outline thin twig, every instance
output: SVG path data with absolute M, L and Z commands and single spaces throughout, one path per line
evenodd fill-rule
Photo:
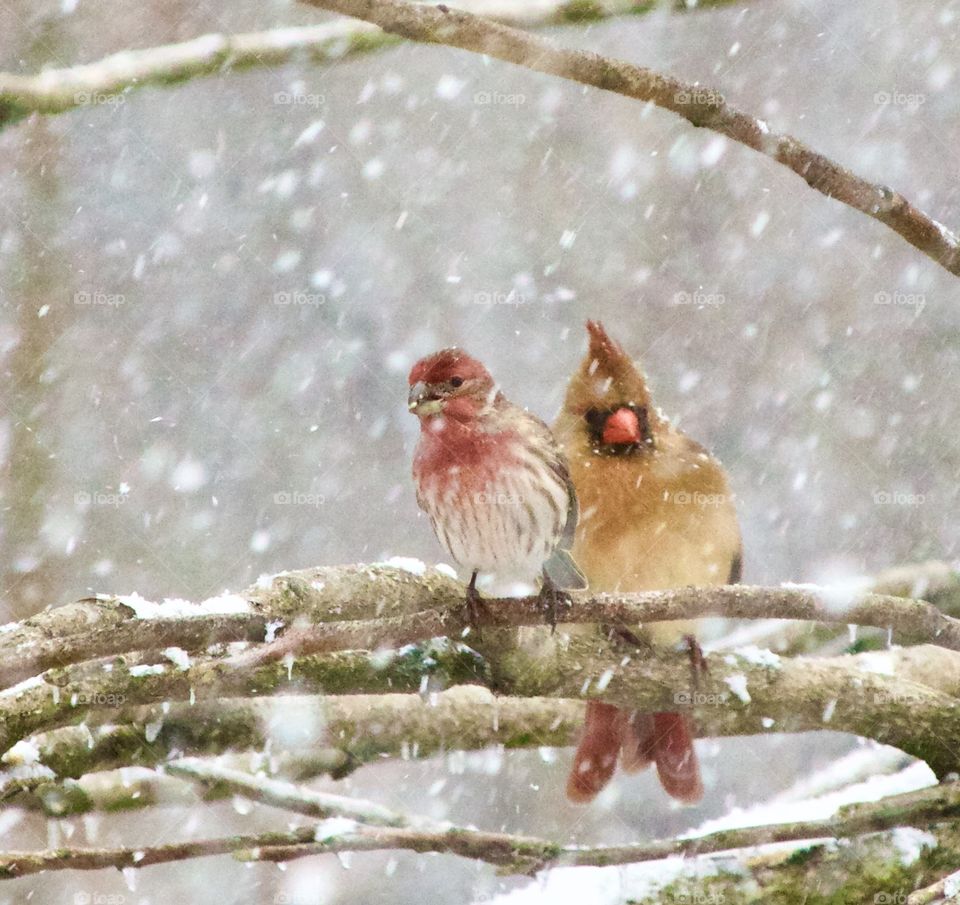
M 223 788 L 231 792 L 271 806 L 318 818 L 346 817 L 369 825 L 401 827 L 412 823 L 407 817 L 371 801 L 315 791 L 270 777 L 250 773 L 197 759 L 182 759 L 164 765 L 164 771 L 172 775 Z
M 453 854 L 488 862 L 514 873 L 533 873 L 547 867 L 625 864 L 659 860 L 672 856 L 692 857 L 737 851 L 773 843 L 849 837 L 905 826 L 925 827 L 960 817 L 960 789 L 956 783 L 898 795 L 880 801 L 846 806 L 830 819 L 728 830 L 698 837 L 613 846 L 564 846 L 543 839 L 455 827 L 419 829 L 369 826 L 344 819 L 282 832 L 212 839 L 156 847 L 104 849 L 62 849 L 36 852 L 11 852 L 0 855 L 0 879 L 14 878 L 42 871 L 139 867 L 231 852 L 243 860 L 287 861 L 306 856 L 349 851 L 374 851 L 394 849 Z

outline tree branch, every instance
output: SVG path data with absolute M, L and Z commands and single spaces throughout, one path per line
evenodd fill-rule
M 271 646 L 250 652 L 245 661 L 248 666 L 260 665 L 293 654 L 368 649 L 414 642 L 441 635 L 458 636 L 464 632 L 463 585 L 433 569 L 418 575 L 390 565 L 355 566 L 351 565 L 282 573 L 243 592 L 196 603 L 170 600 L 158 605 L 135 596 L 91 598 L 44 612 L 0 632 L 0 685 L 7 686 L 56 667 L 134 650 L 160 650 L 176 646 L 192 653 L 219 642 L 264 640 L 269 622 L 279 637 L 287 625 L 312 624 Z M 958 605 L 956 598 L 960 582 L 952 565 L 934 562 L 892 570 L 878 577 L 875 589 L 884 593 L 868 593 L 871 584 L 840 589 L 811 586 L 691 588 L 626 595 L 575 595 L 565 621 L 633 624 L 711 616 L 745 619 L 798 619 L 889 628 L 915 643 L 928 642 L 960 650 L 960 621 L 945 615 L 933 604 L 887 593 L 926 595 Z M 534 598 L 489 601 L 489 615 L 480 625 L 505 627 L 541 624 L 543 618 Z
M 104 849 L 62 849 L 39 852 L 10 852 L 0 856 L 0 880 L 49 870 L 139 867 L 231 852 L 242 860 L 285 861 L 307 856 L 348 851 L 374 851 L 394 849 L 453 854 L 485 861 L 513 873 L 534 873 L 551 866 L 603 866 L 660 860 L 672 856 L 692 857 L 741 850 L 774 843 L 851 837 L 903 826 L 925 827 L 960 817 L 960 789 L 956 783 L 890 797 L 879 802 L 845 806 L 831 819 L 723 831 L 703 836 L 626 845 L 589 847 L 565 846 L 537 838 L 434 825 L 425 829 L 369 825 L 341 818 L 288 831 L 214 839 L 156 847 Z M 302 791 L 290 786 L 280 796 L 297 810 L 321 811 L 314 794 L 300 796 Z M 368 803 L 361 803 L 355 808 L 340 801 L 335 807 L 361 814 Z M 256 778 L 245 781 L 249 792 L 256 786 Z
M 369 825 L 392 827 L 408 826 L 412 823 L 407 817 L 371 801 L 315 791 L 271 778 L 194 759 L 184 759 L 165 764 L 164 771 L 168 774 L 216 787 L 274 807 L 317 818 L 347 818 Z
M 728 105 L 718 91 L 591 52 L 566 49 L 538 37 L 441 4 L 435 6 L 411 3 L 406 0 L 303 0 L 309 4 L 376 24 L 388 33 L 419 42 L 441 44 L 493 57 L 530 69 L 644 101 L 676 113 L 696 127 L 707 128 L 762 153 L 793 171 L 815 190 L 881 222 L 955 276 L 960 276 L 960 237 L 887 186 L 872 183 L 812 149 L 793 136 L 772 132 L 765 122 Z
M 403 39 L 364 22 L 336 21 L 308 27 L 290 27 L 237 35 L 209 34 L 179 43 L 138 50 L 126 50 L 89 64 L 47 70 L 32 76 L 0 72 L 0 129 L 32 113 L 56 114 L 87 105 L 116 103 L 128 92 L 146 87 L 162 87 L 196 78 L 261 67 L 274 67 L 296 62 L 329 63 L 349 55 L 374 51 L 398 44 Z M 466 0 L 468 6 L 475 5 L 489 19 L 520 27 L 535 28 L 599 20 L 624 15 L 646 13 L 657 4 L 625 0 L 547 0 L 533 4 L 515 0 Z M 672 8 L 679 11 L 726 4 L 736 0 L 706 0 L 692 6 L 682 0 L 673 0 Z
M 131 709 L 110 715 L 113 719 L 131 721 L 124 725 L 65 727 L 30 738 L 33 771 L 16 766 L 17 755 L 6 757 L 8 771 L 0 774 L 0 798 L 51 786 L 50 772 L 60 779 L 76 779 L 86 774 L 131 765 L 151 767 L 178 756 L 264 750 L 268 745 L 279 749 L 278 736 L 283 736 L 285 756 L 273 755 L 281 775 L 303 778 L 326 772 L 338 778 L 383 755 L 424 758 L 449 750 L 478 750 L 497 744 L 509 749 L 542 746 L 563 747 L 575 743 L 583 722 L 583 702 L 560 699 L 497 697 L 480 686 L 464 685 L 427 697 L 415 694 L 275 697 L 247 700 L 232 699 Z M 298 726 L 321 728 L 292 733 L 273 729 L 278 714 L 295 714 Z

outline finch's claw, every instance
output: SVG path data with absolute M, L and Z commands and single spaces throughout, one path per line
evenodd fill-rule
M 693 679 L 693 683 L 695 688 L 699 685 L 700 676 L 708 674 L 708 666 L 702 649 L 695 637 L 692 635 L 685 635 L 684 639 L 687 644 Z
M 551 627 L 551 633 L 555 633 L 557 623 L 563 621 L 560 617 L 564 609 L 569 609 L 572 604 L 570 596 L 567 592 L 556 587 L 549 577 L 545 575 L 538 596 L 540 603 L 544 610 L 546 623 Z
M 472 584 L 467 588 L 465 606 L 466 610 L 467 622 L 471 630 L 480 635 L 480 626 L 485 617 L 489 617 L 489 611 L 480 594 Z

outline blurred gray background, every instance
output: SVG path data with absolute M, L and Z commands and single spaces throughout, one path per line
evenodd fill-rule
M 730 471 L 744 528 L 746 581 L 831 580 L 957 551 L 959 283 L 884 227 L 823 197 L 771 160 L 635 102 L 443 47 L 404 46 L 326 65 L 294 64 L 146 90 L 53 118 L 25 121 L 0 132 L 0 397 L 2 622 L 96 591 L 196 598 L 245 587 L 266 571 L 405 556 L 444 558 L 414 500 L 408 469 L 417 426 L 405 409 L 406 370 L 422 354 L 456 342 L 484 360 L 512 399 L 551 419 L 585 347 L 584 319 L 597 317 L 642 362 L 663 411 L 718 454 Z M 549 32 L 559 41 L 625 58 L 707 86 L 867 177 L 890 185 L 954 229 L 960 224 L 960 94 L 957 90 L 960 3 L 767 1 L 684 13 L 668 10 Z M 621 780 L 614 795 L 585 812 L 561 801 L 569 752 L 516 754 L 365 768 L 346 784 L 393 806 L 424 810 L 423 791 L 443 779 L 436 806 L 451 819 L 594 842 L 673 833 L 778 789 L 852 744 L 848 737 L 825 735 L 701 742 L 709 789 L 703 806 L 676 811 L 648 775 Z M 448 858 L 363 855 L 346 865 L 317 858 L 288 867 L 243 867 L 225 859 L 149 868 L 130 891 L 119 874 L 69 874 L 0 884 L 0 901 L 73 902 L 78 892 L 122 894 L 127 902 L 294 902 L 356 900 L 460 902 L 510 887 L 489 869 Z M 0 4 L 0 70 L 25 73 L 201 35 L 324 21 L 324 14 L 292 3 L 73 2 Z M 246 816 L 225 805 L 200 813 L 57 821 L 0 816 L 3 848 L 36 848 L 68 837 L 76 844 L 131 844 L 285 823 L 287 816 L 258 808 Z

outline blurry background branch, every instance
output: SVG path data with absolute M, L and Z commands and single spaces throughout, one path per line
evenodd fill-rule
M 517 65 L 644 101 L 674 112 L 695 126 L 710 129 L 776 160 L 804 179 L 812 188 L 883 223 L 955 276 L 960 276 L 960 238 L 889 187 L 869 182 L 789 135 L 772 132 L 766 123 L 727 104 L 720 90 L 682 81 L 624 61 L 585 51 L 567 49 L 524 32 L 445 5 L 414 4 L 403 0 L 304 0 L 310 4 L 376 24 L 389 33 L 420 42 L 441 44 L 494 57 Z
M 107 103 L 108 99 L 144 87 L 162 87 L 196 78 L 257 67 L 279 66 L 293 62 L 331 63 L 349 55 L 378 50 L 401 42 L 403 38 L 366 23 L 355 21 L 334 21 L 313 26 L 282 28 L 246 34 L 208 34 L 180 43 L 135 50 L 126 50 L 89 64 L 45 70 L 35 76 L 0 72 L 0 129 L 31 113 L 55 114 L 86 105 Z M 621 15 L 645 13 L 656 7 L 657 3 L 620 0 L 469 0 L 465 5 L 492 20 L 520 27 L 531 28 L 591 22 Z M 674 0 L 670 6 L 678 12 L 728 4 L 737 0 L 707 0 L 692 6 L 681 0 Z
M 529 27 L 588 21 L 650 9 L 650 5 L 607 0 L 548 1 L 524 7 L 511 3 L 484 3 L 478 7 L 485 15 L 395 0 L 306 0 L 313 5 L 372 23 L 332 23 L 238 35 L 211 34 L 178 44 L 119 53 L 94 63 L 45 71 L 33 77 L 0 72 L 0 128 L 31 113 L 58 113 L 81 106 L 108 102 L 111 98 L 138 87 L 167 85 L 196 77 L 260 66 L 274 66 L 301 59 L 330 63 L 346 54 L 383 47 L 403 39 L 442 44 L 495 57 L 522 66 L 644 101 L 674 112 L 695 126 L 711 129 L 778 161 L 804 179 L 812 188 L 878 220 L 954 275 L 960 275 L 960 238 L 889 187 L 867 181 L 789 135 L 772 132 L 766 123 L 727 104 L 721 92 L 594 53 L 565 49 L 510 26 Z

